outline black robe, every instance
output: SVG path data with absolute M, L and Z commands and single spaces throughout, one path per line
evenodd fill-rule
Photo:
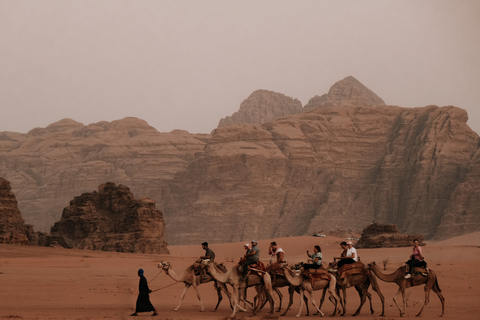
M 146 278 L 142 275 L 141 277 L 140 275 L 139 288 L 139 294 L 136 303 L 136 308 L 135 312 L 142 312 L 155 311 L 155 309 L 150 301 L 149 294 L 150 291 L 148 285 Z

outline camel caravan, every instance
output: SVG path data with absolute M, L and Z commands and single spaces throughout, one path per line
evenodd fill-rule
M 322 262 L 321 248 L 316 245 L 312 254 L 307 250 L 307 262 L 290 265 L 285 262 L 285 252 L 274 242 L 270 243 L 269 252 L 272 258 L 267 266 L 259 260 L 259 249 L 256 239 L 251 242 L 244 245 L 246 252 L 242 259 L 235 265 L 229 268 L 222 263 L 215 263 L 215 255 L 206 242 L 202 244 L 205 254 L 184 270 L 176 272 L 168 261 L 159 262 L 158 267 L 174 280 L 185 284 L 179 303 L 174 310 L 178 312 L 188 288 L 193 287 L 200 303 L 200 311 L 205 311 L 198 285 L 213 282 L 218 298 L 214 311 L 216 311 L 223 298 L 223 294 L 227 296 L 232 312 L 229 317 L 233 319 L 238 311 L 256 314 L 268 303 L 270 313 L 281 312 L 283 295 L 278 288 L 287 287 L 289 295 L 288 305 L 281 315 L 287 314 L 293 303 L 293 297 L 296 291 L 300 296 L 300 307 L 295 317 L 300 317 L 305 304 L 307 317 L 309 313 L 308 302 L 316 309 L 315 315 L 325 315 L 321 310 L 327 291 L 329 300 L 334 306 L 333 315 L 345 315 L 347 302 L 346 288 L 354 287 L 360 298 L 360 304 L 353 315 L 358 315 L 367 299 L 369 300 L 371 314 L 373 315 L 372 296 L 369 291 L 370 285 L 380 299 L 382 307 L 381 316 L 385 316 L 384 311 L 385 300 L 377 280 L 396 283 L 399 291 L 392 297 L 402 317 L 406 315 L 406 305 L 405 288 L 424 285 L 425 301 L 417 316 L 421 315 L 429 300 L 430 291 L 435 292 L 441 301 L 442 308 L 440 317 L 444 315 L 445 300 L 441 292 L 435 272 L 427 267 L 416 239 L 413 244 L 413 253 L 405 266 L 399 267 L 393 274 L 384 274 L 375 262 L 364 264 L 359 258 L 352 242 L 341 242 L 343 252 L 327 265 Z M 250 286 L 255 288 L 255 295 L 252 302 L 247 299 L 247 290 Z M 322 296 L 318 305 L 315 301 L 312 291 L 322 291 Z M 402 302 L 397 301 L 401 294 Z

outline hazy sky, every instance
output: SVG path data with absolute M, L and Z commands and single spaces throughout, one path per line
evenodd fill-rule
M 406 107 L 422 107 L 428 105 L 452 105 L 468 110 L 470 128 L 480 134 L 480 0 L 414 0 L 250 1 L 213 0 L 209 1 L 113 0 L 0 0 L 0 131 L 26 132 L 36 127 L 44 127 L 63 118 L 69 118 L 87 124 L 105 120 L 110 121 L 132 116 L 143 119 L 162 133 L 181 128 L 193 133 L 208 133 L 216 127 L 220 119 L 237 111 L 242 101 L 257 89 L 271 90 L 298 99 L 305 105 L 312 97 L 326 93 L 334 83 L 348 76 L 353 76 L 377 94 L 388 104 Z

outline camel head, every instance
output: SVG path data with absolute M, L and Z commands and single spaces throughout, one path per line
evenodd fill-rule
M 375 261 L 372 262 L 367 264 L 367 269 L 371 269 L 376 266 L 376 265 Z
M 170 267 L 170 263 L 166 261 L 161 261 L 158 265 L 158 266 L 156 267 L 161 268 L 165 271 L 169 271 L 168 270 Z

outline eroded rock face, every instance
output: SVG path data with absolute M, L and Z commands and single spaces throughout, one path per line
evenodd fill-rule
M 264 90 L 257 90 L 241 103 L 239 110 L 231 116 L 228 116 L 220 120 L 218 127 L 228 126 L 234 124 L 259 124 L 267 122 L 271 120 L 283 117 L 302 112 L 302 106 L 300 101 L 275 92 Z
M 29 237 L 33 235 L 33 231 L 32 227 L 25 224 L 17 205 L 17 201 L 14 194 L 11 190 L 10 182 L 0 177 L 0 243 L 11 244 L 17 244 L 26 245 L 30 244 Z
M 56 242 L 64 247 L 73 248 L 122 252 L 161 253 L 168 253 L 165 237 L 165 229 L 162 211 L 156 209 L 155 202 L 147 198 L 143 198 L 138 200 L 134 198 L 128 187 L 121 185 L 116 186 L 113 182 L 98 186 L 98 192 L 86 193 L 74 198 L 64 210 L 61 219 L 51 229 L 51 244 Z
M 377 248 L 400 247 L 406 247 L 413 246 L 413 242 L 416 238 L 419 242 L 419 245 L 424 246 L 425 244 L 423 243 L 424 237 L 421 235 L 407 235 L 401 234 L 398 228 L 395 224 L 382 224 L 372 223 L 363 230 L 362 234 L 360 239 L 356 245 L 357 248 Z
M 260 125 L 233 126 L 217 128 L 201 153 L 189 165 L 185 173 L 175 177 L 171 185 L 171 195 L 165 203 L 165 212 L 176 213 L 168 218 L 169 241 L 173 243 L 200 243 L 206 234 L 211 242 L 240 241 L 256 238 L 271 238 L 290 235 L 305 235 L 320 230 L 352 229 L 359 232 L 374 220 L 383 223 L 395 223 L 404 234 L 422 234 L 427 238 L 442 237 L 443 222 L 453 200 L 468 190 L 469 204 L 478 204 L 480 192 L 478 182 L 478 136 L 466 126 L 467 115 L 464 110 L 454 107 L 405 108 L 390 106 L 325 106 Z M 457 219 L 449 234 L 461 234 L 463 222 L 471 221 L 478 230 L 479 213 L 472 206 L 463 216 L 451 215 Z
M 22 216 L 28 224 L 34 225 L 35 229 L 45 232 L 49 232 L 54 223 L 60 219 L 62 211 L 73 197 L 86 192 L 90 192 L 106 181 L 113 181 L 118 184 L 128 185 L 136 197 L 148 197 L 155 200 L 161 210 L 163 192 L 174 175 L 184 170 L 189 162 L 194 159 L 196 153 L 201 152 L 210 135 L 204 134 L 191 134 L 186 131 L 178 130 L 167 133 L 160 133 L 144 121 L 136 118 L 127 118 L 116 121 L 95 123 L 85 126 L 68 118 L 52 124 L 45 128 L 36 128 L 25 134 L 6 132 L 0 133 L 0 175 L 10 181 L 17 198 Z

